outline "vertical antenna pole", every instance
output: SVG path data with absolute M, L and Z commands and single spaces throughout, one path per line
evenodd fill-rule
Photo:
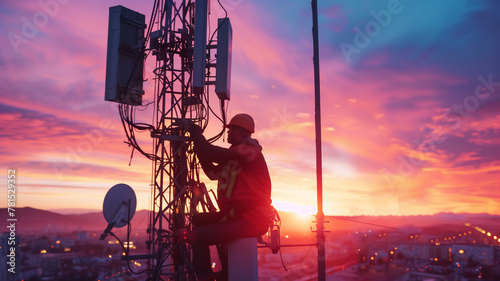
M 317 186 L 317 231 L 318 265 L 318 281 L 324 281 L 326 278 L 325 251 L 324 219 L 323 206 L 322 168 L 321 125 L 320 87 L 319 51 L 318 32 L 318 17 L 317 0 L 312 0 L 313 29 L 312 27 L 313 35 L 314 54 L 313 58 L 314 66 L 315 105 L 315 122 L 316 144 L 316 164 Z

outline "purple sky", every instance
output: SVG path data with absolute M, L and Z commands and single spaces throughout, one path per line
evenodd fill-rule
M 392 1 L 366 1 L 319 1 L 325 212 L 330 215 L 402 215 L 444 212 L 500 213 L 499 177 L 500 153 L 500 4 L 495 1 Z M 75 208 L 100 209 L 107 190 L 116 183 L 125 182 L 135 189 L 139 200 L 138 209 L 148 208 L 151 163 L 136 152 L 129 167 L 131 148 L 127 147 L 115 103 L 104 102 L 104 89 L 108 12 L 109 6 L 122 5 L 145 14 L 148 22 L 153 3 L 134 1 L 5 1 L 0 4 L 0 80 L 1 164 L 5 183 L 8 168 L 16 168 L 18 188 L 17 205 L 46 209 Z M 263 145 L 273 181 L 273 200 L 279 209 L 314 213 L 316 202 L 311 14 L 310 1 L 262 1 L 233 0 L 221 2 L 227 10 L 233 26 L 232 96 L 228 112 L 230 116 L 244 111 L 255 117 L 257 127 L 255 136 Z M 211 2 L 211 20 L 222 17 L 223 13 L 215 0 Z M 145 99 L 153 100 L 152 85 L 147 84 Z M 152 112 L 145 112 L 137 118 L 150 123 Z M 140 140 L 149 149 L 151 141 L 145 133 Z M 215 132 L 220 125 L 213 121 L 209 132 Z

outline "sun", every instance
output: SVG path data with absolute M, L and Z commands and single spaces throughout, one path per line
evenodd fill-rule
M 296 214 L 300 217 L 303 218 L 307 218 L 317 213 L 317 209 L 315 206 L 303 205 L 287 201 L 273 201 L 273 205 L 277 210 L 287 212 L 291 212 Z

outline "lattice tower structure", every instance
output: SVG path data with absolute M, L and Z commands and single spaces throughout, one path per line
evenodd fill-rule
M 155 90 L 155 107 L 154 128 L 152 132 L 154 157 L 153 155 L 152 196 L 152 208 L 150 218 L 148 247 L 151 255 L 148 266 L 148 280 L 196 280 L 191 265 L 191 253 L 189 245 L 183 239 L 183 234 L 192 228 L 190 219 L 193 214 L 202 211 L 214 211 L 214 207 L 204 185 L 200 183 L 198 163 L 185 131 L 179 123 L 180 119 L 187 119 L 205 129 L 208 124 L 208 116 L 211 111 L 208 92 L 210 76 L 210 66 L 207 67 L 207 85 L 203 93 L 193 93 L 192 86 L 195 14 L 195 2 L 186 0 L 175 3 L 171 0 L 155 2 L 157 31 L 151 34 L 151 52 L 156 58 L 156 65 L 154 70 Z M 224 102 L 221 102 L 221 113 L 224 117 Z M 206 56 L 210 59 L 210 47 Z M 221 121 L 225 124 L 225 116 Z

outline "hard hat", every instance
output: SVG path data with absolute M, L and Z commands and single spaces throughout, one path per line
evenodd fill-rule
M 228 128 L 232 125 L 236 125 L 241 127 L 253 133 L 255 132 L 255 124 L 253 119 L 250 115 L 242 113 L 235 115 L 226 126 L 226 128 Z

